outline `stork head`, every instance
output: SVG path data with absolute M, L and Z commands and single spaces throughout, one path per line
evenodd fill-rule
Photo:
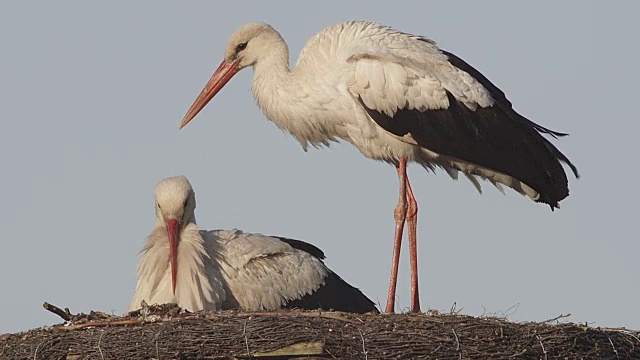
M 225 52 L 224 59 L 212 76 L 190 108 L 180 124 L 181 129 L 196 116 L 206 105 L 224 86 L 234 75 L 242 69 L 249 66 L 253 66 L 263 58 L 275 52 L 284 50 L 288 62 L 288 51 L 284 42 L 280 34 L 268 24 L 262 23 L 245 24 L 235 31 L 229 38 Z
M 171 274 L 172 278 L 172 289 L 174 293 L 176 288 L 177 270 L 177 258 L 178 244 L 182 230 L 186 224 L 194 221 L 195 199 L 195 195 L 191 185 L 185 176 L 177 176 L 163 179 L 155 186 L 156 215 L 160 224 L 163 224 L 166 229 L 169 241 Z
M 254 65 L 263 57 L 267 55 L 274 50 L 274 44 L 284 41 L 279 33 L 269 25 L 264 23 L 253 23 L 244 25 L 235 31 L 230 37 L 227 43 L 224 56 L 224 61 L 228 63 L 237 63 L 236 67 L 239 69 Z

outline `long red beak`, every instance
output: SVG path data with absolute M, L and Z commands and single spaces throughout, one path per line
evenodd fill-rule
M 180 129 L 187 125 L 206 105 L 224 86 L 240 69 L 238 66 L 238 61 L 229 62 L 225 60 L 220 65 L 214 73 L 190 108 L 180 124 Z
M 169 219 L 167 222 L 167 231 L 169 239 L 170 257 L 171 276 L 172 280 L 172 286 L 173 294 L 175 294 L 177 279 L 177 261 L 178 239 L 181 227 L 178 221 L 174 219 Z

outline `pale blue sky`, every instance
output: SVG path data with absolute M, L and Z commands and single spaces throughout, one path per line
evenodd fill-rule
M 5 2 L 0 7 L 0 115 L 2 127 L 0 134 L 0 224 L 3 231 L 0 259 L 0 334 L 60 322 L 40 307 L 44 300 L 82 313 L 91 310 L 124 313 L 133 293 L 138 253 L 154 222 L 152 188 L 162 177 L 180 174 L 190 177 L 198 197 L 197 217 L 202 228 L 230 228 L 300 238 L 324 249 L 330 267 L 383 306 L 389 279 L 397 184 L 394 168 L 366 159 L 349 144 L 305 153 L 294 139 L 267 121 L 253 103 L 250 90 L 251 69 L 240 72 L 191 124 L 179 132 L 179 121 L 221 59 L 227 37 L 238 25 L 259 20 L 271 23 L 289 43 L 293 61 L 308 38 L 327 25 L 350 19 L 372 20 L 433 38 L 444 48 L 467 60 L 505 91 L 520 113 L 545 126 L 572 134 L 556 143 L 578 166 L 583 178 L 570 180 L 571 196 L 554 212 L 509 190 L 506 197 L 487 185 L 482 196 L 465 179 L 454 183 L 443 172 L 433 175 L 414 165 L 409 172 L 419 205 L 419 253 L 422 308 L 448 310 L 455 301 L 464 314 L 500 313 L 519 304 L 511 320 L 541 320 L 572 312 L 571 321 L 640 328 L 638 265 L 640 246 L 637 233 L 639 191 L 637 97 L 638 91 L 637 2 L 540 1 L 536 2 L 399 2 L 342 1 L 292 2 L 144 1 Z M 400 307 L 409 306 L 409 260 L 403 253 L 398 292 Z

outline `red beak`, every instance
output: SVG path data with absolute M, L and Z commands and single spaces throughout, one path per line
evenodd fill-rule
M 225 60 L 220 65 L 214 73 L 192 105 L 183 119 L 180 125 L 180 129 L 187 125 L 206 105 L 224 86 L 240 69 L 238 66 L 238 61 L 229 62 Z
M 173 294 L 175 294 L 177 279 L 177 261 L 178 239 L 181 227 L 178 221 L 174 219 L 169 219 L 167 222 L 167 231 L 169 239 L 170 259 L 171 274 L 172 282 L 172 286 Z

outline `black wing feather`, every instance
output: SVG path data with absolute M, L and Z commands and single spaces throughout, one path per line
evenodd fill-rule
M 303 241 L 284 237 L 276 236 L 269 236 L 277 239 L 282 241 L 288 244 L 292 247 L 299 250 L 306 252 L 317 258 L 321 260 L 325 259 L 325 255 L 323 251 L 314 245 L 308 243 Z
M 505 94 L 488 79 L 482 74 L 462 59 L 451 53 L 443 50 L 442 53 L 446 55 L 453 66 L 468 73 L 482 85 L 487 89 L 494 99 L 501 107 L 512 111 L 512 103 L 507 99 Z M 537 124 L 523 117 L 516 113 L 517 116 L 534 127 L 537 131 L 548 134 L 555 138 L 566 136 L 569 134 L 554 131 Z
M 328 275 L 325 279 L 325 284 L 311 294 L 306 295 L 299 299 L 289 301 L 283 308 L 293 309 L 293 308 L 314 310 L 318 309 L 357 313 L 379 312 L 374 303 L 358 289 L 350 285 L 339 276 L 329 269 Z
M 404 109 L 399 109 L 392 118 L 382 112 L 368 108 L 360 98 L 360 102 L 372 119 L 384 129 L 398 136 L 409 134 L 420 146 L 440 154 L 457 158 L 510 176 L 528 185 L 540 194 L 539 202 L 547 203 L 553 208 L 558 206 L 558 202 L 567 197 L 569 193 L 567 176 L 560 162 L 565 162 L 578 178 L 577 168 L 557 148 L 540 134 L 544 133 L 555 137 L 567 135 L 545 128 L 516 113 L 512 108 L 504 93 L 479 72 L 462 60 L 451 53 L 443 52 L 448 57 L 451 64 L 470 74 L 487 89 L 495 100 L 495 106 L 471 110 L 461 103 L 448 91 L 449 108 L 423 111 Z

